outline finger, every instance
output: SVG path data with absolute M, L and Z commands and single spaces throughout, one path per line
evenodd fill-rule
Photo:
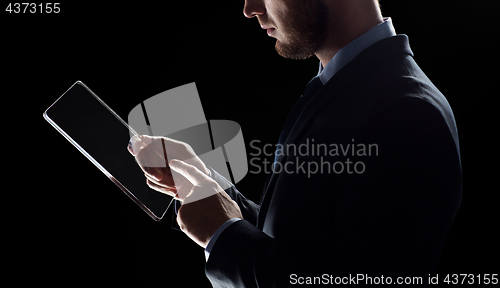
M 194 166 L 187 163 L 179 160 L 174 159 L 172 160 L 171 160 L 169 164 L 172 169 L 183 176 L 187 179 L 194 185 L 198 185 L 204 181 L 205 181 L 210 178 L 204 173 Z
M 186 144 L 183 142 L 166 137 L 155 136 L 143 135 L 134 135 L 129 141 L 128 149 L 131 154 L 135 156 L 141 149 L 149 145 L 154 142 L 161 143 L 162 141 L 166 148 L 175 149 L 181 147 Z
M 171 139 L 173 138 L 163 137 L 154 136 L 150 138 L 157 140 L 158 141 L 162 140 L 162 145 L 164 145 L 167 150 L 167 151 L 172 150 L 176 150 L 183 147 L 187 144 L 185 143 L 177 140 Z
M 136 136 L 132 137 L 131 142 L 132 140 L 132 145 L 135 149 L 136 145 L 140 149 L 141 145 L 144 147 L 152 144 L 159 145 L 159 147 L 163 146 L 167 151 L 171 151 L 174 152 L 180 148 L 187 144 L 186 143 L 172 139 L 167 137 L 157 136 L 142 135 L 140 136 Z
M 168 167 L 164 151 L 162 147 L 161 142 L 152 142 L 142 148 L 142 144 L 139 149 L 141 149 L 136 155 L 136 160 L 140 166 L 149 167 Z M 136 151 L 134 149 L 134 154 Z
M 137 135 L 133 136 L 129 141 L 128 146 L 127 144 L 127 149 L 131 155 L 136 156 L 136 153 L 134 153 L 133 148 L 134 143 L 136 142 L 135 138 L 139 136 Z
M 189 182 L 184 178 L 182 176 L 182 179 L 177 179 L 177 178 L 181 178 L 181 176 L 179 176 L 174 179 L 171 178 L 159 179 L 153 175 L 147 174 L 149 173 L 144 173 L 145 177 L 151 181 L 152 182 L 160 186 L 173 189 L 178 189 L 183 182 Z
M 168 195 L 177 199 L 177 190 L 172 188 L 169 188 L 158 185 L 150 180 L 148 178 L 146 182 L 149 187 L 154 190 Z
M 178 200 L 183 201 L 184 201 L 192 191 L 193 187 L 194 187 L 189 181 L 185 181 L 184 183 L 180 185 L 176 192 L 177 193 L 175 198 Z
M 129 141 L 129 143 L 127 147 L 128 151 L 134 156 L 136 156 L 139 152 L 141 150 L 151 142 L 147 135 L 134 135 Z
M 146 177 L 151 177 L 149 178 L 154 179 L 157 181 L 161 181 L 163 177 L 163 173 L 161 169 L 160 168 L 152 167 L 148 167 L 139 165 L 143 171 Z
M 127 148 L 129 152 L 134 156 L 141 155 L 141 151 L 145 148 L 148 148 L 144 150 L 149 152 L 154 151 L 159 155 L 163 156 L 164 152 L 163 145 L 164 140 L 163 137 L 152 136 L 144 135 L 134 135 L 130 140 Z
M 151 188 L 159 192 L 167 194 L 173 197 L 178 200 L 183 201 L 189 193 L 190 193 L 193 186 L 189 181 L 185 181 L 178 187 L 171 187 L 167 186 L 162 183 L 157 181 L 152 178 L 148 177 L 148 175 L 144 175 L 148 178 L 146 184 Z
M 165 184 L 161 182 L 153 175 L 146 173 L 144 173 L 145 177 L 151 182 L 155 183 L 156 185 L 168 188 L 175 189 L 175 186 L 170 186 Z

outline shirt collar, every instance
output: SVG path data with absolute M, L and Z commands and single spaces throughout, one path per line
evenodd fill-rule
M 360 53 L 367 48 L 379 41 L 396 35 L 395 29 L 394 29 L 391 18 L 383 18 L 384 21 L 363 34 L 339 50 L 323 69 L 323 67 L 320 61 L 318 75 L 322 83 L 325 84 L 340 70 L 351 61 Z

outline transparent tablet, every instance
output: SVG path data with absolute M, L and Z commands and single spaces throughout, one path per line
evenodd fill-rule
M 138 134 L 85 85 L 79 81 L 74 84 L 44 112 L 44 118 L 74 146 L 109 178 L 115 184 L 150 216 L 157 221 L 161 220 L 174 198 L 153 190 L 147 186 L 144 173 L 136 162 L 134 157 L 128 152 L 127 147 L 131 135 Z

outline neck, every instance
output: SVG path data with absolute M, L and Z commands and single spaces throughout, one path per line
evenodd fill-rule
M 366 1 L 356 3 L 360 5 L 352 5 L 355 1 L 351 0 L 349 1 L 334 1 L 330 2 L 328 27 L 326 33 L 325 41 L 315 54 L 324 68 L 329 61 L 334 57 L 337 52 L 349 43 L 382 22 L 384 22 L 378 5 L 374 2 L 372 6 L 366 7 Z M 359 6 L 362 4 L 365 6 Z

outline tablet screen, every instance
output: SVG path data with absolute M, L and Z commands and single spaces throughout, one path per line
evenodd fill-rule
M 127 151 L 128 140 L 137 133 L 86 86 L 82 82 L 78 81 L 71 87 L 45 111 L 44 118 L 73 145 L 95 165 L 128 196 L 156 221 L 160 221 L 173 200 L 170 196 L 155 191 L 148 187 L 143 172 L 136 162 L 134 157 Z M 97 186 L 95 197 L 99 200 L 99 193 L 108 193 L 108 191 L 100 191 Z

